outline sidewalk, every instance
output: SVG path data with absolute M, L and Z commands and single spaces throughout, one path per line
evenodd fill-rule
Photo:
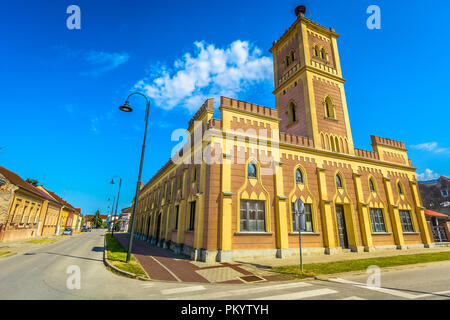
M 42 236 L 16 241 L 4 242 L 0 242 L 0 251 L 11 251 L 12 253 L 8 255 L 2 257 L 7 257 L 14 254 L 20 254 L 25 253 L 40 247 L 55 243 L 55 242 L 60 241 L 66 239 L 71 236 L 52 235 L 50 236 Z M 35 243 L 29 243 L 29 241 L 38 240 L 56 240 L 51 242 Z M 79 232 L 75 232 L 72 236 L 76 236 L 82 233 Z
M 168 250 L 151 245 L 144 241 L 134 239 L 132 253 L 137 260 L 152 280 L 183 282 L 212 283 L 231 284 L 256 283 L 261 282 L 284 281 L 292 279 L 269 270 L 264 270 L 251 265 L 243 265 L 239 263 L 218 263 L 208 264 L 201 262 L 192 261 L 180 255 L 176 255 Z M 114 233 L 114 235 L 121 243 L 124 248 L 128 248 L 129 236 L 127 233 Z

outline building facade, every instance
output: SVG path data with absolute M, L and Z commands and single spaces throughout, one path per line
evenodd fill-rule
M 337 45 L 338 34 L 331 28 L 326 28 L 304 17 L 304 10 L 299 8 L 296 20 L 270 50 L 273 55 L 276 109 L 269 108 L 225 97 L 220 98 L 220 119 L 214 119 L 214 99 L 207 99 L 188 124 L 189 141 L 141 189 L 137 203 L 135 233 L 138 237 L 201 261 L 228 261 L 242 257 L 283 257 L 298 254 L 298 235 L 300 224 L 293 212 L 293 204 L 300 198 L 305 204 L 305 224 L 302 228 L 302 248 L 305 253 L 331 254 L 345 250 L 356 252 L 390 248 L 427 247 L 432 243 L 420 197 L 415 169 L 402 142 L 371 135 L 373 151 L 354 148 Z
M 0 241 L 10 241 L 21 240 L 43 235 L 43 232 L 49 230 L 48 219 L 51 214 L 52 210 L 59 212 L 61 205 L 42 191 L 25 181 L 15 173 L 1 166 L 0 167 Z M 55 234 L 54 227 L 49 234 Z

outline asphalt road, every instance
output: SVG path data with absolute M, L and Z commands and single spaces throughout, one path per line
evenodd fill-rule
M 39 247 L 32 251 L 0 259 L 0 299 L 41 299 L 64 300 L 81 299 L 85 300 L 106 299 L 119 299 L 210 300 L 214 299 L 235 300 L 263 299 L 287 300 L 312 299 L 335 300 L 380 299 L 388 300 L 397 299 L 403 300 L 432 299 L 450 299 L 450 262 L 443 262 L 414 267 L 405 267 L 398 270 L 382 271 L 380 278 L 381 288 L 366 287 L 366 282 L 369 275 L 363 274 L 330 279 L 326 281 L 318 280 L 232 285 L 163 282 L 134 280 L 116 275 L 107 270 L 102 262 L 103 252 L 104 231 L 97 230 L 90 233 L 85 233 L 47 245 Z M 79 270 L 79 288 L 73 280 L 75 275 L 74 271 Z

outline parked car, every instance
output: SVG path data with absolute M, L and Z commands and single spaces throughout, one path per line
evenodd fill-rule
M 88 229 L 84 227 L 81 229 L 81 232 L 88 232 Z
M 73 231 L 72 232 L 72 228 L 65 228 L 64 233 L 63 231 L 63 235 L 72 235 Z

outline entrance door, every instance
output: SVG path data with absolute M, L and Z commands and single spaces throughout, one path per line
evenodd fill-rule
M 157 220 L 156 233 L 156 238 L 158 242 L 160 238 L 160 233 L 161 217 L 161 212 L 158 216 Z
M 336 205 L 336 217 L 338 232 L 339 242 L 341 247 L 345 249 L 346 248 L 348 248 L 348 241 L 346 228 L 344 211 L 344 207 L 341 205 Z

